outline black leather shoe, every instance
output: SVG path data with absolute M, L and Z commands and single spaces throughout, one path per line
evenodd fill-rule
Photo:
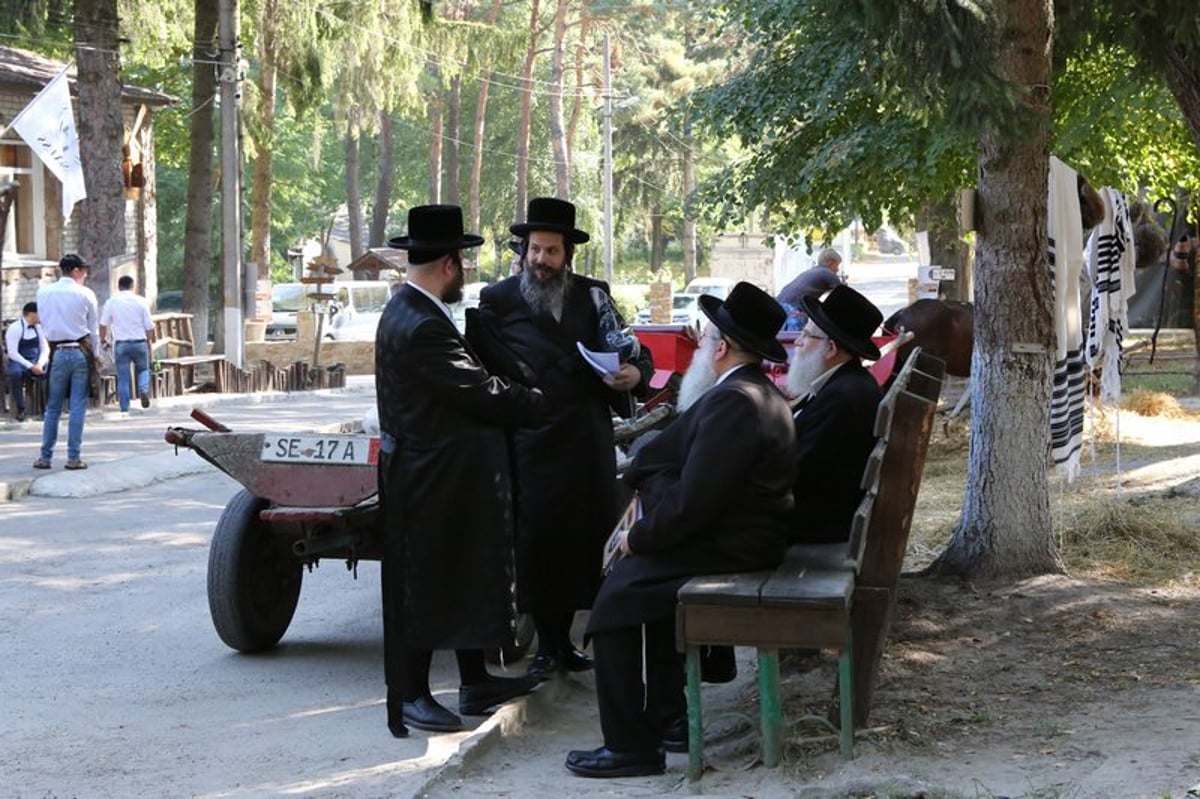
M 558 670 L 558 662 L 556 657 L 552 654 L 539 652 L 533 659 L 527 668 L 526 672 L 527 676 L 536 677 L 540 682 L 551 678 L 554 672 Z
M 570 646 L 568 649 L 560 651 L 557 657 L 559 668 L 568 672 L 579 672 L 591 670 L 594 666 L 593 659 L 583 652 Z
M 459 712 L 465 715 L 486 715 L 491 709 L 512 699 L 532 692 L 541 682 L 537 677 L 528 675 L 520 677 L 503 677 L 491 676 L 484 682 L 461 686 L 459 690 Z
M 464 730 L 465 726 L 460 717 L 444 707 L 431 697 L 425 696 L 414 701 L 403 703 L 403 720 L 407 725 L 424 730 L 438 732 L 452 732 Z
M 579 776 L 597 778 L 609 778 L 657 775 L 663 774 L 665 770 L 665 758 L 662 750 L 647 752 L 625 753 L 612 751 L 604 746 L 593 750 L 576 750 L 569 752 L 565 764 L 567 769 Z
M 687 718 L 683 716 L 674 720 L 666 725 L 661 734 L 662 747 L 666 752 L 677 753 L 687 753 L 689 748 L 689 742 Z

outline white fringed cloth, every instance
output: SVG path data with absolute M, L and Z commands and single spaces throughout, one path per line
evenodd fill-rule
M 1079 286 L 1083 267 L 1083 236 L 1076 171 L 1051 155 L 1048 184 L 1048 256 L 1055 298 L 1054 314 L 1056 341 L 1055 363 L 1050 413 L 1051 458 L 1068 482 L 1073 481 L 1080 469 L 1085 395 L 1082 315 Z
M 1091 232 L 1086 251 L 1086 264 L 1091 287 L 1091 298 L 1085 357 L 1089 369 L 1101 368 L 1100 399 L 1103 403 L 1119 406 L 1121 396 L 1120 357 L 1123 338 L 1128 328 L 1128 300 L 1135 292 L 1135 250 L 1127 198 L 1122 193 L 1106 186 L 1099 193 L 1105 205 L 1105 219 Z

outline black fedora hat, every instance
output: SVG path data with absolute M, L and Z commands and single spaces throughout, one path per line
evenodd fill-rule
M 699 299 L 701 310 L 721 331 L 749 351 L 773 362 L 781 363 L 787 360 L 786 350 L 775 336 L 786 320 L 786 313 L 776 300 L 754 285 L 743 281 L 734 285 L 725 301 L 710 295 L 702 295 Z
M 540 197 L 529 200 L 525 222 L 511 224 L 510 232 L 525 239 L 531 231 L 549 231 L 562 233 L 570 241 L 576 244 L 586 243 L 590 238 L 587 233 L 575 228 L 576 209 L 572 203 L 560 199 L 547 197 Z
M 804 309 L 815 324 L 838 344 L 853 354 L 865 358 L 876 360 L 880 357 L 880 351 L 870 338 L 883 319 L 882 313 L 870 300 L 852 288 L 843 284 L 835 287 L 826 294 L 824 299 L 808 296 L 802 298 Z
M 417 249 L 434 252 L 441 252 L 479 246 L 485 241 L 481 236 L 464 233 L 461 207 L 454 205 L 426 205 L 409 208 L 408 217 L 408 235 L 390 238 L 388 242 L 390 247 L 405 250 Z

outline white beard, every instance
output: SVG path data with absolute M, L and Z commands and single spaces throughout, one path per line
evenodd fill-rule
M 812 383 L 826 371 L 822 350 L 815 348 L 805 353 L 798 349 L 794 349 L 792 360 L 789 366 L 786 388 L 789 396 L 795 400 L 812 393 Z
M 677 408 L 678 412 L 682 413 L 690 407 L 709 389 L 716 383 L 717 376 L 713 362 L 713 357 L 717 342 L 710 338 L 705 337 L 702 341 L 683 377 L 680 387 Z

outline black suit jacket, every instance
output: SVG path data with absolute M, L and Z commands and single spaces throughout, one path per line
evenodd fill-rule
M 778 565 L 785 552 L 790 524 L 794 462 L 793 426 L 789 406 L 770 380 L 755 366 L 743 366 L 709 391 L 639 452 L 623 478 L 642 497 L 644 517 L 632 528 L 628 541 L 633 554 L 619 561 L 604 582 L 589 622 L 589 633 L 670 617 L 674 612 L 676 591 L 694 575 L 764 569 Z
M 876 381 L 856 359 L 842 365 L 795 416 L 795 456 L 796 462 L 794 542 L 817 542 L 840 541 L 848 538 L 853 515 L 862 496 L 860 485 L 865 464 L 876 441 L 873 428 L 881 391 Z
M 376 340 L 376 379 L 378 410 L 386 453 L 381 460 L 380 491 L 383 518 L 385 590 L 390 580 L 394 605 L 401 605 L 408 646 L 425 649 L 491 647 L 511 641 L 514 599 L 512 589 L 514 566 L 513 501 L 506 427 L 539 418 L 544 403 L 539 393 L 489 374 L 448 317 L 420 291 L 408 284 L 392 298 L 381 317 Z

